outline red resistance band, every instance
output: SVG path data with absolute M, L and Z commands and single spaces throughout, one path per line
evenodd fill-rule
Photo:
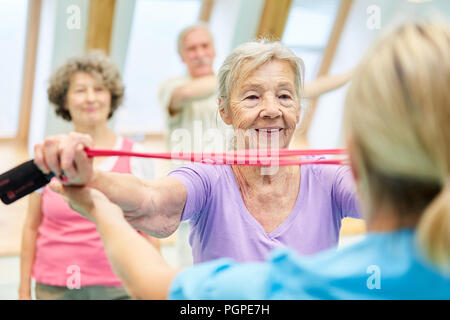
M 222 164 L 235 165 L 264 166 L 283 166 L 294 165 L 317 164 L 348 164 L 348 159 L 300 159 L 299 156 L 346 155 L 346 149 L 321 149 L 299 150 L 288 150 L 284 149 L 272 150 L 240 150 L 221 153 L 142 153 L 114 150 L 106 150 L 85 148 L 86 154 L 90 157 L 117 156 L 127 156 L 148 158 L 180 160 L 209 164 L 224 165 Z

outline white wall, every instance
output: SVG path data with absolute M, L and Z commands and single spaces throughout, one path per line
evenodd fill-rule
M 47 93 L 50 76 L 54 69 L 60 65 L 63 61 L 72 56 L 82 53 L 85 45 L 88 15 L 89 0 L 43 0 L 42 3 L 36 67 L 29 138 L 29 150 L 32 151 L 34 144 L 43 140 L 45 136 L 58 134 L 72 130 L 72 125 L 56 116 L 52 105 L 48 102 Z M 70 11 L 71 6 L 75 6 L 79 11 L 80 22 L 79 27 L 67 23 L 73 16 L 73 11 Z

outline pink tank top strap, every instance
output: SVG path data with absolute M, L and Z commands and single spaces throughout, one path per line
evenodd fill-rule
M 130 157 L 126 156 L 122 156 L 120 157 L 119 157 L 111 171 L 113 172 L 124 173 L 131 173 L 130 161 Z M 130 140 L 125 138 L 123 138 L 123 140 L 121 148 L 122 151 L 132 151 L 134 143 Z

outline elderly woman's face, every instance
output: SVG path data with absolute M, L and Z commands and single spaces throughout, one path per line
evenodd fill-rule
M 295 88 L 295 76 L 290 64 L 286 61 L 272 60 L 255 70 L 245 79 L 236 84 L 230 95 L 230 102 L 229 107 L 221 111 L 224 121 L 228 124 L 233 126 L 238 140 L 238 148 L 244 147 L 248 149 L 265 148 L 287 148 L 294 132 L 299 118 L 299 102 Z
M 108 89 L 97 79 L 91 74 L 83 72 L 76 72 L 71 79 L 69 88 L 67 94 L 65 107 L 70 113 L 72 120 L 75 125 L 88 126 L 99 124 L 106 122 L 110 113 L 111 99 L 111 95 Z

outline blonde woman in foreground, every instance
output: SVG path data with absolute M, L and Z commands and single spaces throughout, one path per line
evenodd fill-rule
M 56 181 L 51 187 L 69 198 L 73 206 L 96 223 L 113 267 L 133 297 L 145 299 L 373 299 L 450 299 L 450 107 L 450 30 L 448 26 L 432 24 L 408 24 L 396 29 L 378 41 L 363 60 L 355 74 L 346 101 L 345 120 L 349 154 L 367 220 L 368 233 L 363 241 L 339 251 L 331 250 L 307 257 L 300 256 L 288 249 L 275 249 L 266 262 L 238 263 L 230 259 L 222 259 L 205 263 L 180 271 L 171 269 L 149 243 L 142 239 L 126 221 L 120 208 L 112 203 L 99 190 L 77 187 L 64 187 Z

